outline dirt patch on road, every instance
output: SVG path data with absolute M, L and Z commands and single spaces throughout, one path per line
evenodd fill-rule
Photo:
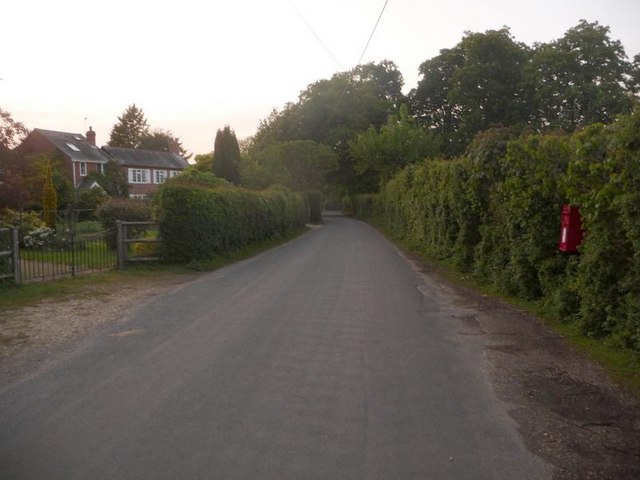
M 73 294 L 60 298 L 43 300 L 30 306 L 0 309 L 0 384 L 9 383 L 46 362 L 57 352 L 61 351 L 92 332 L 101 325 L 125 318 L 156 296 L 162 295 L 195 278 L 199 274 L 168 274 L 145 278 L 124 278 L 116 283 L 88 284 L 75 290 Z
M 432 285 L 443 290 L 445 295 L 451 296 L 465 314 L 451 316 L 459 335 L 473 335 L 481 341 L 488 360 L 489 375 L 499 398 L 511 406 L 509 414 L 519 423 L 521 433 L 528 448 L 556 467 L 553 479 L 562 480 L 640 480 L 640 405 L 637 398 L 611 382 L 603 369 L 574 348 L 534 316 L 513 307 L 500 300 L 451 283 L 439 275 L 437 267 L 429 265 L 416 258 L 411 258 Z

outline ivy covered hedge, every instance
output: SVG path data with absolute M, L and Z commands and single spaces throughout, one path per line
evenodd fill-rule
M 579 323 L 585 335 L 607 336 L 618 344 L 640 351 L 640 112 L 620 118 L 611 126 L 593 125 L 574 135 L 524 135 L 516 137 L 509 131 L 498 129 L 483 133 L 471 146 L 464 157 L 448 160 L 431 160 L 407 167 L 390 180 L 379 194 L 351 198 L 349 203 L 354 215 L 374 220 L 395 233 L 413 247 L 435 258 L 450 261 L 463 271 L 470 272 L 510 294 L 542 302 L 560 318 Z M 558 251 L 561 206 L 566 203 L 579 205 L 586 234 L 578 255 L 566 255 Z
M 230 186 L 210 186 L 189 182 L 165 182 L 157 197 L 160 234 L 163 240 L 163 256 L 170 261 L 206 260 L 218 254 L 236 250 L 254 242 L 285 235 L 304 225 L 307 220 L 307 208 L 304 196 L 284 189 L 272 189 L 259 192 L 246 190 Z

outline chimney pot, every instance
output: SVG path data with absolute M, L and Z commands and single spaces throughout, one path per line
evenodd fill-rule
M 89 143 L 95 146 L 96 144 L 96 135 L 95 131 L 93 131 L 91 125 L 89 128 L 89 131 L 86 132 L 86 137 Z

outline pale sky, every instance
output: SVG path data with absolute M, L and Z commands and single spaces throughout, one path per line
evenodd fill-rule
M 254 134 L 260 120 L 298 95 L 309 83 L 355 67 L 385 0 L 105 0 L 30 0 L 4 0 L 1 8 L 3 47 L 0 63 L 0 106 L 30 129 L 35 127 L 83 134 L 91 125 L 97 133 L 97 144 L 104 145 L 115 122 L 131 102 L 142 108 L 151 127 L 170 130 L 180 138 L 186 149 L 196 154 L 212 151 L 216 130 L 230 124 L 240 139 Z M 582 18 L 611 27 L 611 38 L 621 41 L 629 58 L 640 52 L 640 0 L 485 0 L 452 0 L 439 2 L 426 0 L 390 0 L 362 62 L 394 60 L 404 77 L 406 92 L 417 85 L 419 64 L 458 43 L 466 31 L 479 32 L 509 26 L 515 39 L 530 45 L 559 38 Z M 330 52 L 331 56 L 300 18 L 301 14 Z

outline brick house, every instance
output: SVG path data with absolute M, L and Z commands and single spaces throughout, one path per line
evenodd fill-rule
M 49 154 L 54 158 L 62 160 L 63 168 L 75 188 L 79 188 L 86 176 L 92 172 L 104 172 L 104 166 L 110 159 L 103 150 L 95 145 L 95 132 L 90 128 L 86 137 L 80 134 L 53 131 L 35 128 L 16 149 L 16 153 L 23 159 L 27 159 L 30 155 L 39 154 Z
M 124 170 L 128 180 L 129 194 L 131 198 L 144 198 L 155 191 L 166 179 L 177 175 L 188 166 L 188 162 L 178 154 L 177 144 L 169 145 L 170 151 L 156 151 L 105 146 L 101 149 L 111 158 L 115 159 Z
M 16 149 L 19 156 L 25 159 L 34 154 L 48 154 L 62 161 L 64 169 L 75 188 L 86 188 L 94 183 L 85 181 L 88 174 L 92 172 L 104 172 L 104 166 L 108 161 L 113 160 L 120 164 L 128 180 L 129 192 L 131 198 L 144 198 L 155 191 L 166 179 L 177 175 L 188 166 L 188 162 L 180 155 L 178 145 L 172 140 L 168 146 L 168 151 L 155 151 L 107 146 L 100 148 L 95 145 L 96 135 L 91 126 L 85 135 L 40 129 L 35 128 Z

